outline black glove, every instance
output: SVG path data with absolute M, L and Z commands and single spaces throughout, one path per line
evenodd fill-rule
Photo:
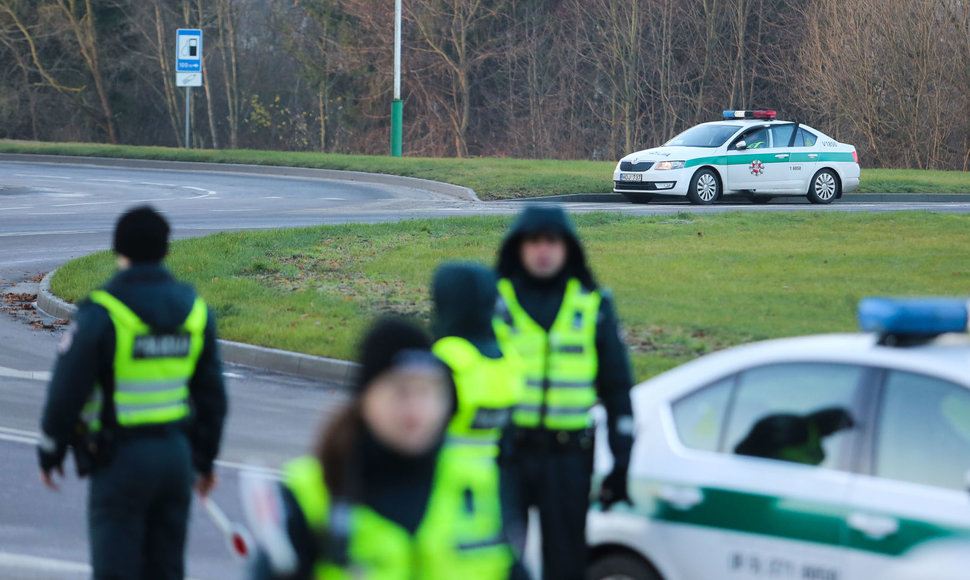
M 67 448 L 63 445 L 55 445 L 53 446 L 38 446 L 38 459 L 41 470 L 45 473 L 49 473 L 55 469 L 60 471 L 66 454 Z
M 627 488 L 627 470 L 625 469 L 614 467 L 613 471 L 603 480 L 599 494 L 599 500 L 602 506 L 602 511 L 607 511 L 616 503 L 623 502 L 632 505 Z

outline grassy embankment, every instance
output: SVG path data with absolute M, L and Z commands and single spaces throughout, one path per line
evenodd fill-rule
M 970 276 L 966 250 L 970 245 L 970 215 L 916 213 L 868 214 L 819 213 L 694 215 L 683 213 L 674 216 L 645 218 L 606 214 L 580 215 L 576 220 L 601 283 L 613 289 L 626 328 L 638 380 L 712 350 L 764 338 L 855 329 L 854 313 L 858 298 L 868 295 L 968 295 Z M 375 313 L 391 311 L 427 318 L 429 310 L 427 285 L 434 267 L 445 258 L 490 262 L 511 217 L 479 217 L 366 225 L 323 226 L 288 230 L 225 233 L 175 243 L 168 263 L 178 276 L 194 283 L 218 313 L 224 338 L 339 358 L 352 358 L 358 333 Z M 77 300 L 112 273 L 113 261 L 107 252 L 70 261 L 53 279 L 54 292 L 71 300 Z
M 483 199 L 502 199 L 576 193 L 606 193 L 611 191 L 613 162 L 506 159 L 502 158 L 440 159 L 328 154 L 317 153 L 241 150 L 190 150 L 156 147 L 116 146 L 96 144 L 50 143 L 0 140 L 0 153 L 30 153 L 161 160 L 272 165 L 362 171 L 422 178 L 470 187 Z M 970 193 L 970 172 L 863 169 L 860 193 Z

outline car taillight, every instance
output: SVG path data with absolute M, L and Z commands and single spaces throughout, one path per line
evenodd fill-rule
M 852 153 L 854 161 L 857 164 L 859 164 L 859 161 L 857 152 L 854 150 Z

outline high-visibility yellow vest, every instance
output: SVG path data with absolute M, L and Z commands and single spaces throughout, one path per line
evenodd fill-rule
M 495 323 L 496 334 L 504 351 L 514 350 L 522 360 L 525 368 L 526 388 L 513 417 L 514 424 L 524 427 L 566 431 L 585 429 L 590 425 L 589 411 L 597 401 L 595 385 L 598 368 L 598 354 L 596 348 L 596 327 L 601 300 L 599 292 L 586 290 L 578 279 L 570 279 L 567 283 L 559 312 L 548 332 L 532 319 L 519 303 L 510 279 L 501 279 L 498 284 L 499 293 L 505 302 L 509 315 L 507 320 L 497 319 Z
M 162 334 L 156 333 L 122 302 L 106 291 L 98 290 L 91 293 L 91 301 L 102 306 L 107 310 L 115 331 L 114 380 L 113 398 L 117 423 L 122 427 L 134 427 L 163 424 L 182 420 L 190 414 L 189 385 L 204 345 L 204 331 L 207 321 L 207 307 L 201 299 L 197 298 L 187 318 L 175 332 Z M 101 429 L 102 390 L 98 386 L 82 412 L 82 418 L 93 432 Z
M 493 359 L 482 355 L 474 345 L 465 339 L 453 336 L 440 339 L 434 344 L 432 351 L 451 368 L 457 392 L 457 412 L 447 428 L 448 444 L 460 446 L 470 455 L 494 458 L 498 456 L 498 442 L 504 428 L 510 423 L 513 410 L 521 398 L 524 387 L 524 378 L 521 362 L 514 353 L 504 353 L 501 358 Z
M 487 462 L 462 456 L 456 449 L 447 446 L 441 451 L 426 512 L 414 535 L 364 505 L 334 506 L 324 483 L 322 466 L 314 457 L 304 457 L 293 461 L 284 468 L 284 483 L 292 492 L 310 529 L 321 539 L 326 551 L 343 547 L 345 553 L 340 554 L 342 566 L 333 555 L 320 557 L 314 567 L 316 580 L 336 580 L 364 578 L 368 580 L 506 580 L 514 560 L 512 550 L 505 538 L 502 523 L 497 470 Z

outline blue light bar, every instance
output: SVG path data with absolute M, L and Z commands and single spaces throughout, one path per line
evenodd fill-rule
M 932 298 L 902 299 L 870 297 L 861 300 L 858 309 L 858 319 L 861 331 L 902 336 L 932 336 L 952 332 L 968 333 L 968 300 L 956 298 Z

